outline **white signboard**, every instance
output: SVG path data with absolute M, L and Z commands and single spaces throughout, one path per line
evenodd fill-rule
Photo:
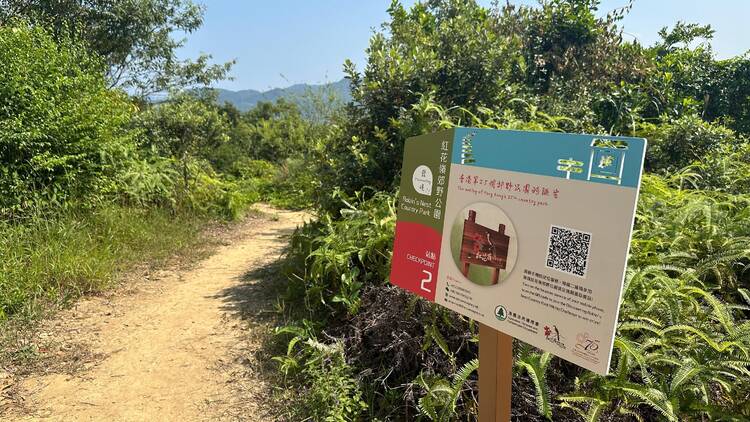
M 412 138 L 406 142 L 391 277 L 391 282 L 464 315 L 595 372 L 606 375 L 610 362 L 622 287 L 646 145 L 645 139 L 636 138 L 460 128 Z

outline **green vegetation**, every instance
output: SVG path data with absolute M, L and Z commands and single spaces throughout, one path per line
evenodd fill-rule
M 0 184 L 0 216 L 13 217 L 26 212 L 42 201 L 58 206 L 76 196 L 96 197 L 111 188 L 111 181 L 123 161 L 131 154 L 134 146 L 132 135 L 122 127 L 130 118 L 133 107 L 122 94 L 107 90 L 99 61 L 83 48 L 69 41 L 57 44 L 43 28 L 26 28 L 20 25 L 0 28 L 0 61 L 5 64 L 0 70 L 0 159 L 3 163 Z
M 371 39 L 366 67 L 361 71 L 345 62 L 353 101 L 340 107 L 332 98 L 311 98 L 301 106 L 281 99 L 243 112 L 230 104 L 218 105 L 213 92 L 199 88 L 225 75 L 229 65 L 210 65 L 206 56 L 189 63 L 176 61 L 174 31 L 191 32 L 200 26 L 203 10 L 189 1 L 133 0 L 122 2 L 11 2 L 0 13 L 0 276 L 0 319 L 35 314 L 42 303 L 62 304 L 79 295 L 106 287 L 122 270 L 144 259 L 157 259 L 193 243 L 207 220 L 240 218 L 249 204 L 261 200 L 285 207 L 314 209 L 319 217 L 294 233 L 282 268 L 289 281 L 279 305 L 287 324 L 278 328 L 276 340 L 283 345 L 275 359 L 287 387 L 295 387 L 283 412 L 292 419 L 337 420 L 473 420 L 476 416 L 477 325 L 388 284 L 403 143 L 407 137 L 457 125 L 496 128 L 647 136 L 650 142 L 627 273 L 611 375 L 600 377 L 518 342 L 515 347 L 514 415 L 522 420 L 690 420 L 747 420 L 750 416 L 750 130 L 748 57 L 714 60 L 709 26 L 681 23 L 661 31 L 661 41 L 650 47 L 622 40 L 620 23 L 628 7 L 597 18 L 597 0 L 547 0 L 538 7 L 503 5 L 488 10 L 471 0 L 428 0 L 407 9 L 395 0 L 389 9 L 390 19 Z M 147 93 L 168 91 L 160 103 L 145 102 Z
M 56 40 L 64 42 L 70 40 L 82 46 L 101 59 L 104 69 L 104 74 L 109 86 L 131 90 L 139 99 L 145 99 L 149 94 L 196 85 L 207 85 L 213 81 L 225 78 L 233 63 L 219 64 L 210 64 L 211 55 L 201 55 L 197 59 L 180 61 L 177 57 L 177 50 L 184 45 L 185 39 L 174 39 L 175 33 L 190 34 L 202 26 L 205 8 L 189 0 L 125 0 L 114 2 L 109 0 L 69 1 L 5 0 L 0 11 L 0 25 L 5 26 L 20 19 L 46 29 Z
M 190 215 L 175 215 L 162 209 L 145 209 L 108 205 L 92 210 L 71 210 L 50 218 L 38 215 L 23 224 L 0 224 L 0 320 L 15 314 L 31 317 L 40 311 L 40 305 L 62 305 L 83 294 L 108 288 L 119 273 L 146 259 L 150 261 L 162 259 L 193 245 L 200 239 L 199 233 L 205 222 Z
M 313 171 L 321 186 L 312 197 L 320 217 L 294 234 L 284 265 L 289 281 L 282 308 L 288 324 L 278 329 L 278 340 L 287 345 L 277 359 L 290 386 L 302 384 L 300 401 L 289 409 L 290 417 L 342 420 L 473 420 L 476 416 L 477 326 L 472 322 L 388 285 L 388 277 L 403 143 L 406 137 L 457 125 L 510 129 L 562 131 L 645 136 L 650 142 L 626 279 L 611 375 L 603 378 L 517 341 L 513 412 L 519 420 L 744 420 L 750 417 L 750 289 L 750 161 L 747 122 L 747 57 L 718 61 L 713 58 L 710 27 L 681 23 L 660 32 L 663 40 L 651 47 L 622 41 L 620 23 L 628 7 L 598 19 L 595 0 L 545 0 L 539 7 L 505 5 L 487 10 L 470 0 L 421 1 L 408 10 L 395 1 L 383 31 L 373 35 L 363 73 L 346 63 L 353 99 L 318 141 Z M 329 378 L 307 369 L 320 363 L 322 350 L 328 350 L 327 368 L 342 388 L 332 391 Z M 321 390 L 337 395 L 334 401 L 320 400 Z
M 0 62 L 0 199 L 0 324 L 7 318 L 35 316 L 45 307 L 63 305 L 79 295 L 108 287 L 119 273 L 139 262 L 157 260 L 199 242 L 202 227 L 216 219 L 240 219 L 253 201 L 265 200 L 281 206 L 306 207 L 315 183 L 308 174 L 295 170 L 305 166 L 305 154 L 312 149 L 305 140 L 323 125 L 303 119 L 297 106 L 281 101 L 241 113 L 229 105 L 219 106 L 212 91 L 193 87 L 192 82 L 208 82 L 223 75 L 222 69 L 204 64 L 174 63 L 174 51 L 181 43 L 170 38 L 176 28 L 188 32 L 200 26 L 202 10 L 188 2 L 136 0 L 116 5 L 112 2 L 64 3 L 14 2 L 0 13 Z M 164 101 L 154 104 L 143 101 L 145 92 L 175 87 Z

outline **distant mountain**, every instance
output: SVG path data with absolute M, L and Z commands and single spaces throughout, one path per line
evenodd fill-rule
M 349 81 L 345 79 L 341 80 L 333 83 L 317 85 L 305 84 L 297 84 L 284 88 L 277 88 L 262 92 L 252 89 L 236 91 L 216 88 L 219 105 L 228 102 L 232 104 L 242 111 L 246 111 L 252 108 L 260 101 L 273 102 L 280 98 L 284 98 L 294 102 L 299 102 L 302 97 L 309 92 L 316 94 L 321 93 L 327 94 L 330 89 L 338 98 L 347 103 L 351 98 L 349 86 Z

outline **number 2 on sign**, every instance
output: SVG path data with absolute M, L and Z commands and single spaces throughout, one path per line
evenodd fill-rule
M 426 284 L 431 282 L 432 280 L 432 273 L 426 270 L 422 270 L 423 273 L 427 275 L 427 278 L 422 279 L 421 282 L 421 290 L 431 293 L 431 290 L 426 287 Z

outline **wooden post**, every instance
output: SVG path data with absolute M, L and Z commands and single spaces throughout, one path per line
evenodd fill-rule
M 480 323 L 479 378 L 479 422 L 510 422 L 511 412 L 511 403 L 513 356 L 513 338 L 490 327 Z M 500 268 L 493 268 L 493 284 L 498 283 Z M 470 262 L 463 262 L 462 274 L 468 276 Z M 469 210 L 468 221 L 476 222 L 476 211 Z M 504 234 L 505 225 L 499 223 L 498 232 Z
M 470 267 L 470 263 L 468 262 L 463 262 L 462 274 L 466 277 L 468 277 Z M 472 222 L 476 222 L 476 216 L 477 214 L 475 210 L 469 210 L 468 220 Z
M 480 323 L 479 328 L 480 345 L 479 354 L 479 422 L 510 422 L 511 413 L 512 374 L 513 362 L 513 337 L 497 331 L 490 327 Z
M 492 284 L 498 284 L 500 276 L 500 268 L 494 267 L 496 268 L 493 268 L 492 280 Z
M 493 269 L 492 280 L 492 284 L 498 284 L 500 276 L 500 268 L 498 267 L 494 267 Z M 498 233 L 503 234 L 505 234 L 505 224 L 500 223 L 498 226 Z M 507 260 L 507 255 L 506 258 Z

